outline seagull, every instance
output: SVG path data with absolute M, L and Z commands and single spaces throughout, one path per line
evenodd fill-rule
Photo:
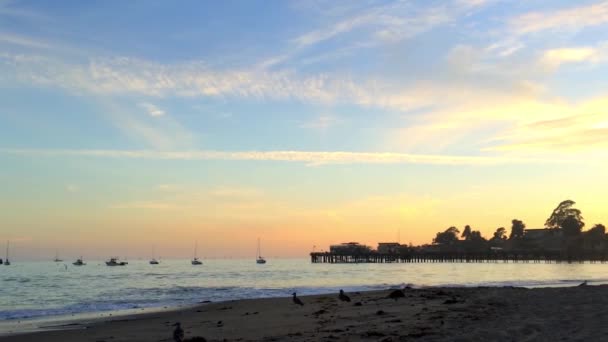
M 404 292 L 402 290 L 398 289 L 393 291 L 389 294 L 388 298 L 394 299 L 396 302 L 398 299 L 399 298 L 404 298 L 405 296 Z
M 293 296 L 293 300 L 294 304 L 296 304 L 301 306 L 305 305 L 304 304 L 300 299 L 296 297 L 296 293 L 294 291 Z
M 346 295 L 342 289 L 340 289 L 339 298 L 342 301 L 349 302 L 351 301 L 350 297 Z
M 578 285 L 580 287 L 589 285 L 587 283 L 587 280 L 584 281 L 584 282 Z
M 184 339 L 184 332 L 181 326 L 180 322 L 178 322 L 173 325 L 177 327 L 175 329 L 173 332 L 173 338 L 175 342 L 182 342 Z

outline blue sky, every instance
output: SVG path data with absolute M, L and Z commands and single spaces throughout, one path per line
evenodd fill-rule
M 294 225 L 276 241 L 302 240 L 295 249 L 277 249 L 277 254 L 303 253 L 310 245 L 337 242 L 336 232 L 355 226 L 351 238 L 373 242 L 391 237 L 397 228 L 416 242 L 424 242 L 445 225 L 474 223 L 487 234 L 517 215 L 537 227 L 556 202 L 571 196 L 589 208 L 592 221 L 606 220 L 606 200 L 595 195 L 608 187 L 601 179 L 608 145 L 608 78 L 608 1 L 512 1 L 490 0 L 418 1 L 226 1 L 219 2 L 119 1 L 0 1 L 0 184 L 4 189 L 0 202 L 8 208 L 0 237 L 20 240 L 32 250 L 57 230 L 63 238 L 90 224 L 93 232 L 78 243 L 91 243 L 103 229 L 132 229 L 135 240 L 151 228 L 169 234 L 166 222 L 177 222 L 180 237 L 208 236 L 214 227 L 222 227 L 217 243 L 242 230 L 243 221 L 251 225 L 242 242 Z M 487 212 L 479 217 L 457 210 L 463 198 Z M 517 201 L 504 208 L 494 200 L 497 193 Z M 309 221 L 315 232 L 302 226 Z

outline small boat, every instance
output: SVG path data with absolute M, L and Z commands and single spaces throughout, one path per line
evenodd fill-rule
M 105 262 L 107 266 L 125 266 L 129 263 L 127 262 L 121 261 L 119 262 L 117 258 L 109 258 L 111 259 Z
M 197 256 L 197 249 L 198 245 L 196 241 L 195 245 L 194 256 L 191 262 L 192 265 L 202 265 L 203 263 Z
M 79 258 L 74 262 L 73 263 L 74 266 L 82 266 L 87 265 L 85 264 L 87 263 L 83 262 L 83 258 L 81 257 Z
M 154 247 L 152 253 L 152 258 L 149 262 L 149 264 L 154 265 L 158 265 L 160 262 L 155 258 L 155 254 Z
M 56 262 L 63 262 L 63 260 L 59 258 L 59 255 L 57 251 L 56 252 L 55 257 L 53 261 Z
M 258 264 L 265 264 L 266 262 L 266 260 L 262 257 L 261 253 L 260 240 L 258 237 L 257 255 L 256 262 Z
M 8 266 L 12 264 L 10 263 L 9 258 L 9 253 L 10 241 L 7 241 L 6 252 L 6 257 L 4 261 L 4 265 Z

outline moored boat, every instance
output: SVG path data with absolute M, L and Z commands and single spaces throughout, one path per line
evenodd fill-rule
M 128 262 L 120 261 L 118 261 L 118 258 L 109 258 L 111 259 L 105 262 L 107 266 L 125 266 L 129 263 Z
M 4 265 L 8 266 L 12 264 L 11 263 L 9 260 L 9 253 L 10 241 L 7 241 L 6 252 L 6 257 L 4 261 Z
M 191 262 L 192 265 L 202 265 L 203 263 L 197 256 L 197 249 L 198 245 L 196 241 L 195 245 L 194 256 Z
M 74 262 L 73 263 L 74 266 L 83 266 L 87 264 L 84 262 L 82 257 L 79 258 Z
M 149 260 L 149 264 L 154 265 L 158 265 L 160 263 L 155 257 L 155 248 L 153 248 L 152 253 L 152 257 L 150 261 Z
M 256 262 L 258 264 L 265 264 L 266 262 L 266 260 L 262 257 L 261 253 L 260 240 L 258 237 L 257 255 Z

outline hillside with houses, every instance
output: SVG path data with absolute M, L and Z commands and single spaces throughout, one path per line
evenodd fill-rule
M 330 253 L 336 255 L 433 255 L 483 255 L 487 256 L 493 254 L 541 257 L 548 256 L 565 259 L 598 258 L 602 260 L 608 255 L 608 237 L 605 226 L 599 223 L 586 230 L 581 210 L 574 207 L 576 203 L 570 199 L 562 202 L 553 210 L 542 228 L 528 228 L 522 220 L 512 219 L 510 229 L 503 227 L 497 228 L 491 237 L 484 237 L 480 232 L 467 225 L 461 229 L 454 226 L 449 227 L 443 231 L 438 232 L 431 243 L 418 246 L 401 244 L 397 242 L 380 242 L 376 249 L 356 242 L 349 242 L 330 246 Z

